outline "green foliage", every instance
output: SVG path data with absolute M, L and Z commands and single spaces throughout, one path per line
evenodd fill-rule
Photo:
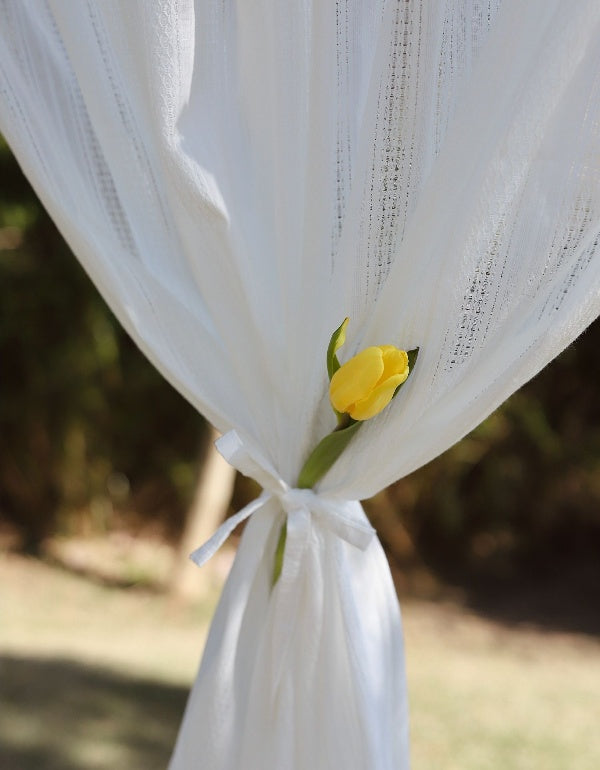
M 391 488 L 390 495 L 400 510 L 405 505 L 402 516 L 417 545 L 432 565 L 451 575 L 468 569 L 489 571 L 498 576 L 510 576 L 511 572 L 525 568 L 552 567 L 587 556 L 596 558 L 600 544 L 600 402 L 598 398 L 600 329 L 598 320 L 567 351 L 512 397 L 472 433 L 439 458 Z
M 31 190 L 5 146 L 0 146 L 0 300 L 2 308 L 0 323 L 0 358 L 2 365 L 0 412 L 0 514 L 19 524 L 32 551 L 59 520 L 67 527 L 75 513 L 91 519 L 89 526 L 105 528 L 116 515 L 137 510 L 142 517 L 157 516 L 178 526 L 193 482 L 201 419 L 160 377 L 125 334 L 72 255 Z

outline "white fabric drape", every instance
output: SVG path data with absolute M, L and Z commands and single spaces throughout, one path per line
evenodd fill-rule
M 0 0 L 0 127 L 32 183 L 85 268 L 125 327 L 160 371 L 223 432 L 234 430 L 250 456 L 258 450 L 280 480 L 292 488 L 306 454 L 335 424 L 328 404 L 324 354 L 329 336 L 347 314 L 351 319 L 344 357 L 371 343 L 421 348 L 417 367 L 393 405 L 366 425 L 317 488 L 321 498 L 341 501 L 362 499 L 427 462 L 464 435 L 578 335 L 600 312 L 600 4 L 595 0 L 463 0 L 399 1 L 154 0 Z M 172 763 L 173 769 L 404 768 L 408 766 L 400 620 L 385 560 L 376 539 L 363 551 L 334 534 L 311 511 L 298 548 L 294 613 L 268 585 L 275 538 L 285 507 L 276 496 L 253 515 L 217 614 Z

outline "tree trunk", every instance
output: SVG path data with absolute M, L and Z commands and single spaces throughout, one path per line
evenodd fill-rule
M 170 580 L 170 594 L 178 599 L 187 600 L 200 597 L 207 588 L 207 572 L 203 574 L 195 564 L 188 558 L 190 553 L 204 543 L 215 531 L 226 516 L 232 494 L 236 471 L 223 459 L 214 446 L 215 441 L 220 434 L 211 426 L 208 432 L 201 454 L 199 471 L 194 496 L 188 512 Z M 203 570 L 211 569 L 208 564 Z

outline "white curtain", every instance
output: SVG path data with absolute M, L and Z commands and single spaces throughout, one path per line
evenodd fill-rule
M 269 494 L 257 503 L 220 604 L 173 758 L 171 768 L 296 770 L 344 767 L 353 770 L 408 768 L 407 727 L 400 618 L 385 558 L 356 503 L 432 459 L 464 435 L 575 338 L 600 312 L 600 4 L 595 0 L 394 0 L 254 0 L 81 0 L 0 0 L 0 127 L 43 202 L 120 321 L 162 374 L 227 436 L 223 449 L 230 461 L 262 482 Z M 363 427 L 311 497 L 287 496 L 309 451 L 335 424 L 328 402 L 324 354 L 330 334 L 346 315 L 351 318 L 344 358 L 371 343 L 421 349 L 417 366 L 393 405 Z M 271 593 L 269 586 L 275 540 L 285 512 L 290 522 L 283 577 Z

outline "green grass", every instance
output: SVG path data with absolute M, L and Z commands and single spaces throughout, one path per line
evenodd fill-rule
M 0 553 L 0 766 L 18 770 L 110 770 L 124 767 L 152 770 L 166 767 L 184 707 L 188 688 L 195 673 L 217 592 L 192 607 L 174 606 L 164 595 L 142 587 L 115 588 L 37 561 Z M 529 627 L 510 627 L 483 619 L 456 605 L 411 601 L 403 602 L 411 708 L 412 770 L 597 770 L 600 765 L 600 647 L 598 639 L 575 634 L 545 633 Z
M 414 770 L 437 768 L 441 770 L 597 770 L 600 766 L 600 647 L 598 640 L 575 635 L 545 633 L 529 628 L 509 628 L 489 622 L 458 609 L 407 604 L 405 612 L 406 619 L 413 764 Z

